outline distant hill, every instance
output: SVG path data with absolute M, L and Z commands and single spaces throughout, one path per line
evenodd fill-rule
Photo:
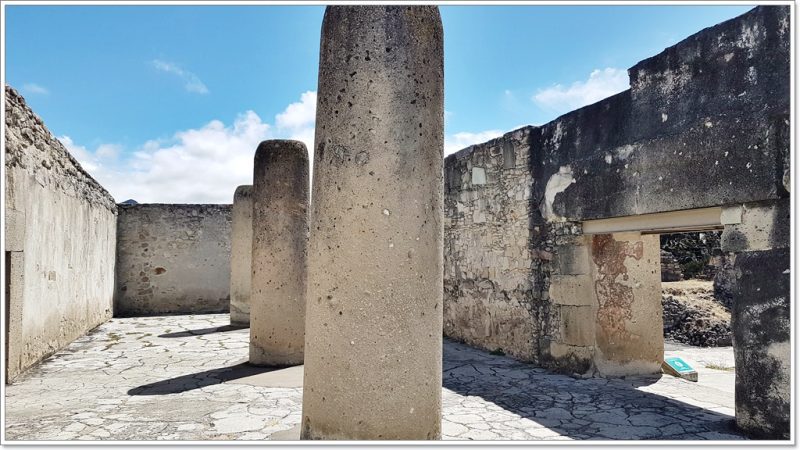
M 121 203 L 121 204 L 126 205 L 137 205 L 138 203 L 138 202 L 132 199 L 129 199 Z

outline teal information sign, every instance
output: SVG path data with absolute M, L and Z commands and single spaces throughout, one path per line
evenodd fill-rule
M 692 372 L 695 370 L 686 362 L 678 357 L 669 357 L 671 358 L 666 358 L 665 362 L 676 371 L 680 373 L 685 372 Z

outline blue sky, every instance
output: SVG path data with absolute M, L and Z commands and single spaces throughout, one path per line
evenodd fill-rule
M 5 8 L 6 82 L 20 91 L 50 129 L 119 202 L 131 197 L 146 202 L 230 202 L 235 186 L 252 182 L 252 154 L 259 140 L 278 137 L 302 139 L 312 147 L 320 27 L 324 10 L 322 6 L 61 6 L 10 5 Z M 627 68 L 704 28 L 746 12 L 753 6 L 560 6 L 441 6 L 445 37 L 446 154 L 526 124 L 543 124 L 559 115 L 627 88 Z

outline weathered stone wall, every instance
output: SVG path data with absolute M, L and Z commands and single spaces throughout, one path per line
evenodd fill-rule
M 593 327 L 598 323 L 597 272 L 591 269 L 591 236 L 582 236 L 582 221 L 734 204 L 787 197 L 789 86 L 789 8 L 765 6 L 696 34 L 629 69 L 631 89 L 565 115 L 540 127 L 525 127 L 489 142 L 468 148 L 446 158 L 445 255 L 445 334 L 490 350 L 500 349 L 514 356 L 563 370 L 582 372 L 596 365 L 599 355 Z M 641 299 L 660 311 L 660 295 L 644 294 L 659 283 L 642 270 L 648 286 Z M 617 308 L 615 321 L 633 313 L 629 308 Z M 647 257 L 656 270 L 660 264 L 659 252 Z M 485 184 L 475 184 L 473 178 L 480 180 L 485 172 Z M 652 329 L 660 329 L 661 323 L 651 322 Z
M 5 86 L 6 187 L 5 196 L 5 243 L 7 336 L 7 381 L 12 381 L 23 371 L 111 317 L 114 288 L 114 270 L 116 234 L 116 207 L 112 196 L 96 182 L 52 135 L 15 90 Z
M 446 300 L 443 307 L 445 336 L 494 351 L 501 351 L 523 360 L 534 360 L 537 353 L 535 337 L 541 333 L 538 316 L 543 315 L 541 297 L 534 289 L 531 278 L 531 251 L 529 247 L 529 214 L 531 175 L 529 170 L 528 129 L 524 129 L 448 157 L 445 164 L 445 184 L 444 287 Z
M 658 238 L 653 236 L 583 235 L 583 226 L 593 220 L 768 202 L 765 211 L 747 207 L 739 221 L 731 221 L 731 212 L 722 212 L 718 225 L 726 225 L 721 250 L 730 253 L 733 298 L 748 298 L 733 309 L 734 344 L 737 357 L 737 382 L 737 420 L 744 428 L 773 437 L 788 431 L 788 232 L 788 211 L 774 205 L 789 201 L 789 6 L 760 6 L 741 16 L 702 31 L 629 69 L 631 89 L 565 115 L 540 127 L 524 127 L 495 140 L 466 149 L 446 159 L 445 256 L 445 334 L 489 350 L 502 349 L 513 356 L 566 372 L 613 374 L 652 372 L 663 351 Z M 762 280 L 781 279 L 767 288 L 750 288 L 759 275 Z M 517 202 L 517 192 L 530 193 L 530 200 Z M 769 395 L 758 397 L 758 388 L 768 389 Z M 514 163 L 507 164 L 503 155 L 514 155 Z M 774 311 L 770 319 L 758 311 Z
M 117 232 L 117 277 L 114 315 L 119 316 L 180 313 L 228 312 L 229 306 L 231 240 L 231 205 L 173 204 L 141 204 L 129 206 L 120 204 Z
M 733 218 L 726 225 L 721 238 L 722 251 L 729 252 L 732 263 L 726 267 L 726 278 L 730 283 L 732 299 L 731 323 L 736 367 L 736 421 L 740 427 L 758 437 L 776 439 L 788 439 L 790 434 L 791 381 L 790 230 L 790 199 L 753 203 L 726 208 L 726 216 Z
M 789 149 L 785 134 L 789 126 L 789 8 L 777 6 L 762 6 L 738 17 L 702 31 L 629 69 L 631 89 L 594 104 L 567 114 L 541 127 L 542 169 L 540 180 L 544 183 L 567 172 L 571 183 L 562 189 L 553 189 L 550 204 L 555 217 L 583 220 L 679 210 L 774 199 L 788 195 L 783 183 L 785 167 L 784 155 Z

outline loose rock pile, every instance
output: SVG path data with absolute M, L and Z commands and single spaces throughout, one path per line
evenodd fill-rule
M 718 268 L 720 252 L 720 232 L 716 231 L 667 234 L 661 235 L 661 247 L 662 281 L 677 281 L 683 279 L 712 279 Z
M 669 252 L 662 249 L 660 253 L 661 265 L 661 282 L 670 282 L 679 281 L 683 279 L 681 267 L 676 258 Z
M 711 282 L 695 280 L 689 280 L 681 282 L 663 283 L 662 304 L 664 312 L 664 338 L 691 345 L 709 347 L 728 346 L 732 345 L 730 322 L 730 310 L 715 299 Z

